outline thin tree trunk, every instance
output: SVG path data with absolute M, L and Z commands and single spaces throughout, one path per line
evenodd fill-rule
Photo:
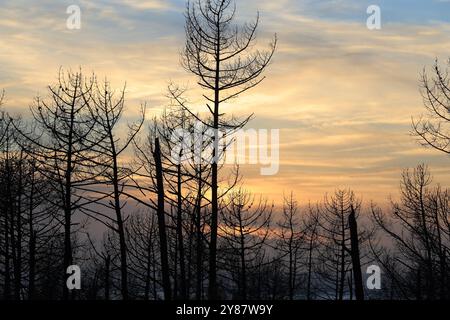
M 11 297 L 11 290 L 10 257 L 10 253 L 9 218 L 10 213 L 13 214 L 11 206 L 11 175 L 9 153 L 9 149 L 7 144 L 6 153 L 6 160 L 5 160 L 7 176 L 6 191 L 6 197 L 5 220 L 5 249 L 4 247 L 5 255 L 5 283 L 4 296 L 5 300 L 9 300 Z
M 120 247 L 121 267 L 121 291 L 123 300 L 128 300 L 128 281 L 127 258 L 127 249 L 126 245 L 124 225 L 122 216 L 120 198 L 119 181 L 118 170 L 117 155 L 115 149 L 114 141 L 112 136 L 110 133 L 111 144 L 113 159 L 113 176 L 114 198 L 114 206 L 116 214 L 117 229 L 119 236 Z
M 423 196 L 423 186 L 420 186 L 419 197 L 422 224 L 423 226 L 423 232 L 425 240 L 425 247 L 427 256 L 426 263 L 427 268 L 426 273 L 426 292 L 428 300 L 432 300 L 434 296 L 434 289 L 433 268 L 432 255 L 430 243 L 430 238 L 426 218 L 426 214 Z
M 349 299 L 350 301 L 353 300 L 353 278 L 352 273 L 350 273 L 348 278 L 349 294 Z M 359 300 L 358 297 L 357 300 Z
M 356 299 L 360 301 L 364 300 L 364 293 L 362 276 L 360 258 L 359 246 L 358 231 L 356 217 L 355 212 L 353 206 L 351 208 L 351 212 L 349 216 L 349 222 L 351 241 L 351 252 L 353 271 L 354 283 Z
M 179 253 L 180 265 L 180 287 L 181 295 L 180 295 L 182 299 L 186 299 L 186 281 L 185 260 L 185 256 L 183 239 L 182 212 L 182 191 L 181 170 L 181 166 L 180 163 L 177 167 L 177 227 L 178 249 Z
M 307 300 L 311 300 L 311 292 L 312 264 L 312 259 L 313 243 L 315 235 L 315 228 L 314 228 L 311 234 L 311 237 L 309 242 L 308 255 L 308 271 L 307 290 Z
M 157 287 L 157 282 L 154 280 L 153 283 L 153 294 L 154 300 L 158 300 Z M 156 267 L 154 265 L 153 268 L 153 273 L 152 271 L 153 279 L 154 279 L 156 279 L 157 273 Z M 155 261 L 156 261 L 156 254 L 154 248 L 152 251 L 152 260 Z
M 201 209 L 202 191 L 201 170 L 199 170 L 198 187 L 196 206 L 195 210 L 196 210 L 195 214 L 196 232 L 196 300 L 201 300 L 202 296 L 203 270 L 203 261 L 202 257 L 203 253 L 203 242 L 201 226 Z
M 149 242 L 148 240 L 147 254 L 146 269 L 145 288 L 144 297 L 145 301 L 148 301 L 149 300 L 150 292 L 150 286 L 151 270 L 152 256 L 151 258 L 152 250 L 152 243 L 151 234 L 150 232 Z
M 29 229 L 29 259 L 28 282 L 28 299 L 33 301 L 35 293 L 35 274 L 36 260 L 35 253 L 37 233 L 34 231 L 33 224 L 33 209 L 34 203 L 35 181 L 35 167 L 33 163 L 32 167 L 31 178 L 30 193 L 28 221 L 29 223 L 28 227 Z
M 446 275 L 445 258 L 445 248 L 443 245 L 441 232 L 442 228 L 439 220 L 438 209 L 439 204 L 438 203 L 436 199 L 436 206 L 434 214 L 434 220 L 435 220 L 437 236 L 439 257 L 440 275 L 439 280 L 440 278 L 440 298 L 441 300 L 445 300 L 446 296 L 446 279 L 445 273 Z
M 17 212 L 16 227 L 17 237 L 16 244 L 17 242 L 16 249 L 16 261 L 14 269 L 15 287 L 15 299 L 20 300 L 21 287 L 22 287 L 21 283 L 22 273 L 22 203 L 23 183 L 22 178 L 23 180 L 23 163 L 22 165 L 23 152 L 21 152 L 19 162 L 18 191 L 17 189 L 18 194 L 17 205 Z
M 289 220 L 290 226 L 290 235 L 288 247 L 289 253 L 289 277 L 289 300 L 293 300 L 294 293 L 293 280 L 293 242 L 294 232 L 292 222 L 292 216 L 290 222 Z
M 36 241 L 37 236 L 36 231 L 35 232 L 31 226 L 30 230 L 31 234 L 30 236 L 29 249 L 29 262 L 28 283 L 28 298 L 29 300 L 33 300 L 35 296 L 35 279 L 36 259 L 35 255 Z
M 159 138 L 155 138 L 155 146 L 154 157 L 156 170 L 157 190 L 158 194 L 157 209 L 158 226 L 159 230 L 160 245 L 160 249 L 163 284 L 163 288 L 165 300 L 171 300 L 172 298 L 170 278 L 169 270 L 168 255 L 167 239 L 165 217 L 165 206 L 164 191 L 163 172 L 161 160 L 161 154 Z
M 247 278 L 246 271 L 245 242 L 242 223 L 241 219 L 239 218 L 240 219 L 239 224 L 240 222 L 240 250 L 241 270 L 241 291 L 242 293 L 240 298 L 244 300 L 248 299 L 247 298 Z
M 64 281 L 63 286 L 63 300 L 69 300 L 69 291 L 66 284 L 67 277 L 68 277 L 66 272 L 68 267 L 72 264 L 73 257 L 72 256 L 71 231 L 72 200 L 72 190 L 73 152 L 73 140 L 75 116 L 75 104 L 77 96 L 78 80 L 78 76 L 76 82 L 74 89 L 73 100 L 71 105 L 70 118 L 70 125 L 68 135 L 68 145 L 65 175 L 64 204 L 64 240 L 63 277 Z
M 105 260 L 105 293 L 104 291 L 105 299 L 107 302 L 110 298 L 110 262 L 111 260 L 110 255 L 107 255 L 106 259 Z
M 218 148 L 219 142 L 219 133 L 218 135 L 219 124 L 220 86 L 220 65 L 221 41 L 220 25 L 217 25 L 217 35 L 216 42 L 217 44 L 215 57 L 216 63 L 214 93 L 214 107 L 213 122 L 214 136 L 213 159 L 211 167 L 212 171 L 211 192 L 211 203 L 212 207 L 211 218 L 211 232 L 209 266 L 209 283 L 208 294 L 210 300 L 216 300 L 218 297 L 217 284 L 217 241 L 218 215 L 218 164 L 219 152 Z
M 10 264 L 10 258 L 9 253 L 10 255 L 9 234 L 10 230 L 9 229 L 9 213 L 10 209 L 8 203 L 7 203 L 5 211 L 5 230 L 4 228 L 5 234 L 5 244 L 4 248 L 5 254 L 5 277 L 4 284 L 5 282 L 4 293 L 4 299 L 8 301 L 11 297 L 11 293 Z
M 341 215 L 341 246 L 340 267 L 340 274 L 339 295 L 339 300 L 342 301 L 343 299 L 344 292 L 345 278 L 345 254 L 346 250 L 345 245 L 345 229 L 344 214 L 342 210 Z

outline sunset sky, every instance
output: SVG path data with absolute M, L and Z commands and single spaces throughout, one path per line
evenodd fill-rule
M 422 147 L 409 135 L 412 117 L 423 113 L 422 100 L 419 90 L 419 76 L 424 67 L 430 68 L 437 57 L 443 64 L 450 56 L 450 0 L 276 0 L 237 0 L 237 22 L 253 19 L 259 9 L 261 17 L 258 42 L 263 47 L 277 32 L 279 45 L 273 61 L 266 73 L 267 79 L 258 87 L 236 100 L 223 111 L 231 114 L 244 115 L 254 112 L 256 117 L 247 127 L 254 128 L 280 129 L 280 172 L 267 178 L 259 176 L 259 166 L 243 166 L 245 187 L 277 201 L 292 190 L 301 201 L 318 200 L 338 187 L 350 187 L 366 201 L 384 202 L 390 194 L 396 196 L 402 169 L 424 162 L 429 164 L 436 181 L 447 187 L 450 183 L 450 157 Z M 6 91 L 5 109 L 29 117 L 28 107 L 36 95 L 46 95 L 46 85 L 55 82 L 59 67 L 76 69 L 80 67 L 87 73 L 94 71 L 101 78 L 107 77 L 115 88 L 127 83 L 127 118 L 132 119 L 138 114 L 140 103 L 147 102 L 151 114 L 158 114 L 168 105 L 166 86 L 171 81 L 188 87 L 192 106 L 200 111 L 204 104 L 194 78 L 180 66 L 179 55 L 184 43 L 184 0 L 123 0 L 65 1 L 0 0 L 0 88 Z M 73 4 L 79 5 L 82 13 L 80 30 L 67 30 L 66 25 L 66 8 Z M 382 30 L 367 30 L 367 7 L 372 4 L 381 6 Z

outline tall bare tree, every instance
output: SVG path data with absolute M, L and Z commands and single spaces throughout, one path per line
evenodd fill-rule
M 36 130 L 32 132 L 16 128 L 25 142 L 21 146 L 25 148 L 34 145 L 26 150 L 37 163 L 41 174 L 51 183 L 53 188 L 59 192 L 59 197 L 53 200 L 54 204 L 60 208 L 63 214 L 61 223 L 64 227 L 64 240 L 63 275 L 63 279 L 67 278 L 66 268 L 73 263 L 72 237 L 72 216 L 80 207 L 94 202 L 83 194 L 81 189 L 92 182 L 99 173 L 94 173 L 95 164 L 91 152 L 95 146 L 105 139 L 105 135 L 98 132 L 95 128 L 97 124 L 92 117 L 90 109 L 90 92 L 94 83 L 94 78 L 85 78 L 81 72 L 70 72 L 65 73 L 61 70 L 56 84 L 48 87 L 49 95 L 48 99 L 37 98 L 31 108 Z M 69 299 L 68 288 L 64 285 L 64 299 Z
M 270 44 L 270 49 L 266 51 L 252 50 L 255 44 L 259 15 L 254 22 L 238 27 L 234 25 L 236 7 L 233 0 L 195 0 L 187 2 L 186 19 L 186 46 L 182 56 L 184 67 L 198 77 L 198 85 L 205 90 L 204 96 L 211 118 L 208 124 L 214 131 L 214 137 L 211 166 L 211 208 L 209 270 L 209 285 L 208 292 L 210 300 L 217 298 L 217 236 L 219 207 L 218 202 L 218 161 L 220 157 L 219 142 L 219 129 L 230 129 L 242 127 L 250 118 L 243 120 L 227 119 L 221 106 L 225 103 L 256 86 L 264 79 L 263 72 L 270 62 L 275 51 L 276 39 Z
M 320 217 L 318 228 L 318 232 L 320 244 L 318 260 L 316 265 L 318 273 L 321 279 L 322 293 L 325 297 L 332 298 L 339 301 L 344 299 L 345 292 L 352 298 L 353 292 L 353 284 L 351 246 L 351 239 L 352 239 L 348 217 L 353 214 L 355 220 L 358 219 L 361 206 L 361 201 L 357 199 L 353 191 L 344 189 L 336 191 L 331 197 L 326 197 L 323 205 L 318 206 L 318 213 Z M 369 236 L 368 231 L 360 229 L 357 235 L 352 236 L 357 238 L 358 243 L 361 247 Z M 365 256 L 360 257 L 362 260 Z
M 163 154 L 161 146 L 161 140 L 158 133 L 158 126 L 156 118 L 151 126 L 149 126 L 149 131 L 142 145 L 139 141 L 134 141 L 135 151 L 135 158 L 136 165 L 141 169 L 136 172 L 134 180 L 134 186 L 140 194 L 136 195 L 131 192 L 127 192 L 128 197 L 151 209 L 150 213 L 156 213 L 158 228 L 160 251 L 159 249 L 161 267 L 162 281 L 162 286 L 164 293 L 164 297 L 167 301 L 172 299 L 172 283 L 170 277 L 171 270 L 169 264 L 169 235 L 167 222 L 168 218 L 167 210 L 170 209 L 170 204 L 166 200 L 166 174 L 163 162 Z
M 121 264 L 121 285 L 122 299 L 128 300 L 127 259 L 127 253 L 123 211 L 124 204 L 123 199 L 124 198 L 123 191 L 133 172 L 130 167 L 126 167 L 122 158 L 135 137 L 141 129 L 145 118 L 145 108 L 142 108 L 141 117 L 137 122 L 129 125 L 127 135 L 120 131 L 120 123 L 125 107 L 125 88 L 116 95 L 108 82 L 106 80 L 101 87 L 95 79 L 92 89 L 86 95 L 90 95 L 85 99 L 90 101 L 90 105 L 89 109 L 92 113 L 92 119 L 96 122 L 95 130 L 98 136 L 107 137 L 99 143 L 93 146 L 92 153 L 98 155 L 98 160 L 92 159 L 96 166 L 95 170 L 100 172 L 95 188 L 85 188 L 93 194 L 98 194 L 103 201 L 98 202 L 103 208 L 115 210 L 115 218 L 111 219 L 107 214 L 101 213 L 88 207 L 80 208 L 84 213 L 104 223 L 119 235 L 120 254 Z M 120 138 L 120 134 L 124 134 L 126 138 Z M 101 186 L 106 186 L 107 190 L 102 190 Z M 108 190 L 112 187 L 112 192 Z

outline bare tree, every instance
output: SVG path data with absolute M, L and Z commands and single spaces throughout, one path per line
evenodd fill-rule
M 320 244 L 318 230 L 321 223 L 320 216 L 320 210 L 310 204 L 309 203 L 308 214 L 304 221 L 305 229 L 305 236 L 307 244 L 307 249 L 306 249 L 308 256 L 306 266 L 307 277 L 306 282 L 306 299 L 311 301 L 313 294 L 313 275 L 315 262 L 317 257 L 315 253 Z
M 183 162 L 184 154 L 191 151 L 192 146 L 187 146 L 182 144 L 183 135 L 177 134 L 177 130 L 182 130 L 190 133 L 194 124 L 184 109 L 176 108 L 173 110 L 167 111 L 160 117 L 159 122 L 155 127 L 161 140 L 161 158 L 163 170 L 165 174 L 165 184 L 167 188 L 165 196 L 170 206 L 170 211 L 175 213 L 171 214 L 175 227 L 174 262 L 174 295 L 187 300 L 188 294 L 186 268 L 186 252 L 184 235 L 185 231 L 186 222 L 192 221 L 186 214 L 187 209 L 192 209 L 193 206 L 190 187 L 188 183 L 195 178 L 192 174 L 192 162 Z M 176 157 L 173 156 L 177 150 Z
M 13 225 L 11 222 L 11 216 L 15 215 L 12 211 L 13 197 L 13 193 L 12 189 L 13 181 L 11 154 L 12 134 L 11 125 L 11 121 L 2 114 L 2 128 L 1 137 L 2 157 L 1 161 L 0 174 L 1 187 L 0 191 L 1 195 L 0 212 L 1 213 L 0 218 L 2 223 L 1 232 L 2 230 L 1 244 L 2 242 L 1 251 L 3 268 L 2 272 L 4 285 L 3 292 L 4 299 L 8 300 L 12 298 L 11 278 L 11 236 Z M 1 102 L 3 99 L 3 94 L 2 96 Z
M 122 116 L 125 109 L 125 92 L 123 88 L 116 97 L 109 83 L 105 80 L 102 87 L 99 86 L 96 80 L 91 90 L 85 94 L 90 102 L 89 108 L 92 113 L 92 118 L 95 122 L 95 128 L 97 135 L 107 137 L 92 147 L 92 153 L 98 155 L 99 160 L 91 159 L 95 164 L 95 170 L 100 172 L 96 184 L 84 189 L 94 194 L 98 194 L 101 200 L 98 204 L 105 208 L 114 210 L 115 214 L 115 218 L 111 218 L 107 215 L 99 212 L 88 207 L 81 208 L 82 212 L 91 217 L 104 223 L 119 235 L 120 254 L 121 264 L 121 285 L 122 299 L 128 300 L 127 259 L 127 253 L 123 211 L 124 204 L 122 199 L 125 186 L 133 173 L 133 169 L 125 167 L 121 158 L 128 148 L 142 127 L 145 117 L 145 110 L 143 107 L 140 119 L 135 123 L 130 125 L 126 138 L 122 139 L 119 136 L 119 127 Z M 100 186 L 112 187 L 112 193 L 108 190 L 102 190 Z
M 170 279 L 169 272 L 168 256 L 167 241 L 167 235 L 165 217 L 164 183 L 163 179 L 163 171 L 161 159 L 161 151 L 160 147 L 159 138 L 156 138 L 155 141 L 153 154 L 156 170 L 157 198 L 157 211 L 158 223 L 159 235 L 160 249 L 163 283 L 164 295 L 166 300 L 171 300 L 172 296 Z
M 386 251 L 377 255 L 378 260 L 382 262 L 384 267 L 403 298 L 412 299 L 432 299 L 448 297 L 448 276 L 449 264 L 448 260 L 449 248 L 449 197 L 448 190 L 444 190 L 439 187 L 431 188 L 431 175 L 425 165 L 420 165 L 412 171 L 405 170 L 402 177 L 401 190 L 401 198 L 399 202 L 391 201 L 391 209 L 388 216 L 379 208 L 373 205 L 372 212 L 374 220 L 384 234 L 388 235 L 394 245 L 395 251 L 390 253 Z M 387 263 L 386 257 L 394 257 L 398 266 Z
M 352 297 L 353 291 L 353 282 L 351 270 L 352 266 L 351 247 L 351 236 L 348 218 L 352 213 L 357 220 L 361 206 L 361 201 L 356 198 L 352 190 L 343 190 L 337 190 L 332 197 L 326 197 L 323 205 L 318 207 L 319 213 L 321 218 L 318 230 L 320 241 L 320 246 L 318 259 L 316 267 L 321 280 L 321 290 L 324 297 L 331 297 L 336 300 L 343 300 L 346 292 Z M 357 235 L 352 235 L 358 238 L 358 244 L 361 245 L 369 235 L 365 230 L 359 230 Z M 346 291 L 347 283 L 348 280 L 348 288 Z
M 223 235 L 224 240 L 222 249 L 224 252 L 224 267 L 232 276 L 235 280 L 238 290 L 238 298 L 245 300 L 248 298 L 248 273 L 258 264 L 254 264 L 258 259 L 264 256 L 264 246 L 269 235 L 273 206 L 268 205 L 267 201 L 259 200 L 255 200 L 254 196 L 242 189 L 240 189 L 229 194 L 228 198 L 223 203 L 223 218 L 220 230 Z
M 301 220 L 297 201 L 296 201 L 292 192 L 289 197 L 285 197 L 282 212 L 282 220 L 278 224 L 279 230 L 280 230 L 278 235 L 279 239 L 276 247 L 277 251 L 281 252 L 283 256 L 283 262 L 287 261 L 287 268 L 288 280 L 287 278 L 288 295 L 289 299 L 293 300 L 297 287 L 298 289 L 300 263 L 300 259 L 302 259 L 303 252 L 302 248 L 304 237 L 303 225 Z
M 30 107 L 34 119 L 36 132 L 28 132 L 24 129 L 16 128 L 25 142 L 22 147 L 26 148 L 33 145 L 25 151 L 37 162 L 41 174 L 51 183 L 53 188 L 59 192 L 59 197 L 53 200 L 53 204 L 61 209 L 63 213 L 61 223 L 64 227 L 64 253 L 62 274 L 64 280 L 67 276 L 66 271 L 67 267 L 73 263 L 72 236 L 72 216 L 79 208 L 93 202 L 84 195 L 81 189 L 92 182 L 97 176 L 92 172 L 95 165 L 90 151 L 105 139 L 104 135 L 98 133 L 95 129 L 97 123 L 93 120 L 89 105 L 91 103 L 89 94 L 94 83 L 94 78 L 86 79 L 81 72 L 66 72 L 60 71 L 57 84 L 49 87 L 49 99 L 36 98 L 35 103 Z M 69 299 L 68 288 L 64 286 L 64 299 Z
M 250 51 L 254 45 L 259 19 L 240 28 L 234 26 L 235 10 L 232 0 L 219 0 L 207 1 L 199 0 L 192 2 L 188 1 L 186 13 L 186 44 L 183 56 L 183 64 L 186 69 L 198 77 L 198 85 L 207 91 L 204 95 L 212 120 L 207 123 L 214 131 L 214 144 L 212 152 L 211 175 L 211 224 L 209 267 L 209 299 L 217 299 L 217 240 L 218 218 L 218 162 L 220 155 L 219 129 L 235 129 L 243 126 L 248 122 L 249 118 L 242 121 L 236 120 L 226 120 L 224 113 L 221 109 L 222 104 L 229 101 L 259 84 L 265 78 L 261 75 L 271 60 L 276 47 L 276 38 L 268 51 Z
M 91 280 L 90 293 L 88 299 L 98 299 L 99 288 L 103 287 L 103 300 L 111 300 L 111 288 L 113 284 L 113 262 L 117 256 L 114 235 L 118 234 L 110 229 L 104 233 L 102 242 L 98 245 L 93 241 L 87 232 L 87 237 L 90 244 L 89 257 L 90 266 L 94 274 Z M 99 284 L 98 282 L 102 282 L 104 284 Z
M 426 71 L 423 72 L 421 81 L 423 101 L 427 112 L 426 116 L 422 116 L 419 120 L 413 120 L 413 134 L 419 137 L 422 145 L 431 147 L 447 154 L 450 154 L 450 81 L 448 73 L 448 69 L 444 70 L 440 67 L 437 59 L 433 69 L 433 74 L 431 78 L 427 75 Z M 450 58 L 448 64 L 450 65 Z
M 126 224 L 128 244 L 128 250 L 130 258 L 130 263 L 129 265 L 130 273 L 133 277 L 134 281 L 130 282 L 134 285 L 134 290 L 139 296 L 145 300 L 149 300 L 151 296 L 154 301 L 160 299 L 159 294 L 159 289 L 162 285 L 159 276 L 161 272 L 161 264 L 158 256 L 159 252 L 158 228 L 156 215 L 146 212 L 137 212 L 130 217 Z
M 47 199 L 51 199 L 55 194 L 43 176 L 38 173 L 36 163 L 24 150 L 17 141 L 18 135 L 15 126 L 21 126 L 21 118 L 13 119 L 5 114 L 4 121 L 2 143 L 0 147 L 0 249 L 0 263 L 3 267 L 1 273 L 4 280 L 4 298 L 25 299 L 34 299 L 43 288 L 37 286 L 36 282 L 42 275 L 41 263 L 47 253 L 45 248 L 49 240 L 53 237 L 58 237 L 60 230 L 60 224 L 56 221 L 54 208 L 48 203 Z

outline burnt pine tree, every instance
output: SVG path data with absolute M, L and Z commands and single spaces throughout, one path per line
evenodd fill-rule
M 184 229 L 186 217 L 186 212 L 185 208 L 189 206 L 190 200 L 186 198 L 185 192 L 189 195 L 187 188 L 187 181 L 192 179 L 189 169 L 189 164 L 180 160 L 187 146 L 178 143 L 182 137 L 176 134 L 177 129 L 189 130 L 192 125 L 192 118 L 188 117 L 184 108 L 178 108 L 172 111 L 165 111 L 156 125 L 156 129 L 160 138 L 161 160 L 165 176 L 167 188 L 165 196 L 168 203 L 175 214 L 172 215 L 175 225 L 176 236 L 174 258 L 175 263 L 174 270 L 174 296 L 186 299 L 188 295 L 186 268 L 186 252 L 184 234 Z M 173 157 L 172 153 L 177 152 L 177 156 Z
M 449 295 L 448 291 L 449 283 L 449 261 L 448 256 L 450 245 L 450 226 L 448 217 L 449 209 L 449 193 L 447 189 L 431 185 L 432 177 L 426 165 L 420 165 L 413 170 L 405 170 L 402 176 L 400 201 L 391 201 L 391 210 L 386 214 L 379 208 L 373 205 L 372 210 L 373 219 L 383 234 L 387 235 L 392 241 L 393 253 L 391 254 L 385 250 L 375 256 L 382 265 L 402 299 L 432 300 L 437 298 L 448 299 Z M 390 263 L 388 258 L 392 257 L 401 264 L 396 267 Z
M 186 29 L 186 44 L 182 57 L 184 67 L 198 77 L 198 85 L 205 90 L 204 98 L 211 117 L 208 125 L 214 129 L 214 144 L 212 153 L 211 174 L 211 206 L 209 272 L 209 285 L 208 292 L 210 300 L 217 298 L 217 252 L 218 204 L 218 161 L 220 157 L 219 143 L 219 130 L 241 127 L 249 120 L 237 121 L 227 120 L 221 106 L 225 103 L 259 84 L 265 78 L 261 75 L 270 62 L 275 51 L 276 43 L 276 36 L 268 51 L 252 50 L 255 44 L 259 15 L 254 22 L 238 27 L 233 24 L 235 17 L 236 8 L 233 0 L 195 0 L 187 2 L 185 31 Z
M 89 105 L 91 103 L 89 94 L 94 83 L 94 78 L 85 78 L 81 72 L 66 72 L 60 71 L 57 83 L 48 87 L 49 95 L 48 99 L 36 98 L 35 103 L 30 107 L 34 120 L 35 132 L 27 132 L 16 127 L 24 143 L 20 146 L 27 149 L 27 153 L 36 161 L 39 171 L 58 193 L 58 197 L 52 199 L 52 203 L 59 208 L 63 215 L 61 222 L 64 229 L 64 250 L 62 278 L 67 279 L 66 268 L 73 263 L 72 234 L 73 214 L 83 206 L 94 202 L 87 198 L 80 189 L 91 183 L 96 177 L 93 171 L 95 165 L 90 155 L 93 148 L 105 139 L 105 135 L 95 130 L 97 123 L 93 120 Z M 67 287 L 64 282 L 63 287 L 63 299 L 69 299 L 69 293 Z
M 36 162 L 28 155 L 18 142 L 18 131 L 14 128 L 23 124 L 20 118 L 13 119 L 5 114 L 0 128 L 1 132 L 0 149 L 0 248 L 0 274 L 4 284 L 2 292 L 5 298 L 24 299 L 34 299 L 44 288 L 37 283 L 38 279 L 43 277 L 42 260 L 47 258 L 45 247 L 49 240 L 59 235 L 60 229 L 59 225 L 55 220 L 54 208 L 48 205 L 47 199 L 51 199 L 54 194 L 46 180 L 37 171 Z
M 134 291 L 142 295 L 144 300 L 149 300 L 151 297 L 154 301 L 158 299 L 158 285 L 159 287 L 158 275 L 160 272 L 158 254 L 159 249 L 157 220 L 154 214 L 145 211 L 135 213 L 126 221 L 127 239 L 127 246 L 129 257 L 129 264 L 130 274 L 135 280 L 133 285 Z
M 305 230 L 303 230 L 303 226 L 300 219 L 300 214 L 297 202 L 292 192 L 289 197 L 285 196 L 282 211 L 282 219 L 278 224 L 279 231 L 277 245 L 276 249 L 283 255 L 283 263 L 286 267 L 288 276 L 288 296 L 290 300 L 294 300 L 295 292 L 298 286 L 298 278 L 300 266 L 300 259 L 302 258 L 303 250 L 302 246 L 304 239 Z
M 172 286 L 170 278 L 169 255 L 169 237 L 168 226 L 166 220 L 168 215 L 165 209 L 170 209 L 171 201 L 166 201 L 167 197 L 165 190 L 168 169 L 164 167 L 163 158 L 164 157 L 161 145 L 161 140 L 159 134 L 158 123 L 156 117 L 150 126 L 147 136 L 142 144 L 137 140 L 133 142 L 135 149 L 135 165 L 138 169 L 135 173 L 135 177 L 133 178 L 134 184 L 129 184 L 130 188 L 134 188 L 138 190 L 141 196 L 137 196 L 131 192 L 127 192 L 128 197 L 145 206 L 152 209 L 151 214 L 156 213 L 158 225 L 162 282 L 165 300 L 172 300 Z
M 168 257 L 167 238 L 165 218 L 165 208 L 164 191 L 163 170 L 161 160 L 161 152 L 159 138 L 155 138 L 155 144 L 153 154 L 156 170 L 157 196 L 157 212 L 159 235 L 160 247 L 161 263 L 164 295 L 166 300 L 171 300 L 171 287 L 169 271 Z
M 126 241 L 123 212 L 123 191 L 128 180 L 133 173 L 133 169 L 125 167 L 121 162 L 121 157 L 126 151 L 135 137 L 141 129 L 145 118 L 145 108 L 142 108 L 140 119 L 135 123 L 129 125 L 128 133 L 124 138 L 120 138 L 118 132 L 121 118 L 125 109 L 125 92 L 123 88 L 116 96 L 108 81 L 105 81 L 101 87 L 96 80 L 89 94 L 90 107 L 89 108 L 92 113 L 92 118 L 96 124 L 96 130 L 100 136 L 106 137 L 102 142 L 95 145 L 93 149 L 94 159 L 91 160 L 96 163 L 96 169 L 100 174 L 95 187 L 88 190 L 94 194 L 98 194 L 101 199 L 106 201 L 97 202 L 99 205 L 115 212 L 115 218 L 112 218 L 88 207 L 80 209 L 87 215 L 102 221 L 115 232 L 117 232 L 119 238 L 121 269 L 121 293 L 124 300 L 128 300 L 127 254 Z M 98 185 L 105 185 L 108 189 L 104 191 Z M 108 190 L 112 187 L 112 191 Z
M 413 135 L 418 137 L 422 145 L 434 148 L 446 154 L 450 154 L 450 137 L 449 133 L 450 125 L 450 79 L 448 73 L 449 69 L 443 71 L 436 59 L 431 78 L 424 70 L 421 79 L 422 95 L 425 108 L 427 112 L 426 115 L 417 120 L 413 120 Z M 448 64 L 450 68 L 450 58 Z
M 352 208 L 358 214 L 362 203 L 357 199 L 352 191 L 343 189 L 345 190 L 338 190 L 330 197 L 326 196 L 325 200 L 322 206 L 318 206 L 319 214 L 321 219 L 318 228 L 320 241 L 319 256 L 319 260 L 316 266 L 321 280 L 322 289 L 322 294 L 333 298 L 340 301 L 344 299 L 347 276 L 352 262 L 350 252 L 351 241 L 350 230 L 348 223 L 348 216 L 352 212 Z M 352 288 L 350 285 L 347 292 L 352 293 Z M 362 237 L 362 231 L 360 231 L 359 237 Z
M 262 199 L 256 200 L 252 194 L 240 188 L 230 193 L 227 198 L 222 201 L 223 212 L 220 230 L 223 235 L 223 247 L 221 248 L 224 254 L 223 259 L 224 268 L 230 273 L 237 287 L 237 298 L 244 300 L 249 299 L 249 275 L 254 269 L 259 267 L 258 260 L 263 260 L 265 247 L 270 231 L 273 209 L 273 204 L 271 205 Z

